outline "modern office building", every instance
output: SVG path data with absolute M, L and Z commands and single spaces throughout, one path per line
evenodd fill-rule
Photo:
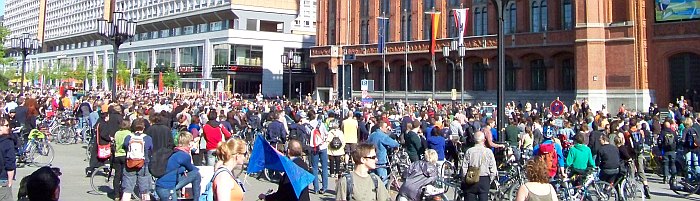
M 294 67 L 292 71 L 294 86 L 302 86 L 302 91 L 309 92 L 313 89 L 313 77 L 308 63 L 309 49 L 315 42 L 314 32 L 305 31 L 293 32 L 294 21 L 315 22 L 315 16 L 309 17 L 300 12 L 307 8 L 295 0 L 118 0 L 93 1 L 87 0 L 71 1 L 67 0 L 45 0 L 45 15 L 36 16 L 36 10 L 28 9 L 20 14 L 8 15 L 8 22 L 21 24 L 10 27 L 13 34 L 28 32 L 36 33 L 43 42 L 43 52 L 29 57 L 29 70 L 69 68 L 86 68 L 92 77 L 87 77 L 89 87 L 105 89 L 111 87 L 107 78 L 111 76 L 112 60 L 112 45 L 97 34 L 97 19 L 110 19 L 112 11 L 123 12 L 126 18 L 137 22 L 136 37 L 120 47 L 118 61 L 123 63 L 132 75 L 128 83 L 121 83 L 122 86 L 147 86 L 134 80 L 134 73 L 148 73 L 155 78 L 157 73 L 166 69 L 174 70 L 180 77 L 181 87 L 210 90 L 219 89 L 236 93 L 253 94 L 260 92 L 268 96 L 284 95 L 289 70 L 279 60 L 283 52 L 294 51 L 302 56 L 302 64 Z M 33 5 L 35 1 L 23 0 L 8 0 L 6 4 L 18 7 Z M 70 80 L 74 83 L 81 83 L 81 80 Z M 135 70 L 146 68 L 146 72 Z M 309 27 L 301 26 L 300 30 Z M 106 76 L 96 76 L 101 73 Z
M 316 35 L 316 26 L 317 20 L 316 22 L 317 10 L 317 0 L 300 0 L 299 12 L 299 16 L 294 22 L 292 26 L 292 33 L 311 35 Z
M 626 0 L 510 0 L 504 10 L 506 69 L 505 84 L 507 101 L 526 101 L 549 102 L 558 97 L 570 104 L 573 99 L 588 99 L 593 109 L 600 109 L 604 103 L 613 111 L 623 103 L 629 108 L 645 109 L 652 101 L 664 106 L 684 94 L 688 100 L 687 89 L 700 89 L 700 47 L 700 40 L 699 1 L 672 1 L 670 5 L 655 5 L 660 1 Z M 375 100 L 381 98 L 381 91 L 385 90 L 388 99 L 404 99 L 407 90 L 409 99 L 422 102 L 431 96 L 433 86 L 430 47 L 430 34 L 431 20 L 425 13 L 434 9 L 441 12 L 437 35 L 435 87 L 438 99 L 449 100 L 451 89 L 461 89 L 460 61 L 455 51 L 448 57 L 443 56 L 441 46 L 448 46 L 457 34 L 452 9 L 468 8 L 467 32 L 463 45 L 467 50 L 464 59 L 464 91 L 467 100 L 495 102 L 497 85 L 497 35 L 498 31 L 496 9 L 491 0 L 319 0 L 317 44 L 311 51 L 311 61 L 319 91 L 337 91 L 339 84 L 338 73 L 343 53 L 356 54 L 356 60 L 351 61 L 353 94 L 358 97 L 362 79 L 374 80 L 375 93 L 369 93 Z M 382 54 L 378 53 L 378 19 L 383 13 L 389 18 L 386 33 L 386 77 L 382 72 Z M 383 90 L 383 78 L 387 86 Z

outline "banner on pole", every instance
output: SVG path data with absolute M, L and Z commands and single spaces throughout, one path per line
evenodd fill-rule
M 468 14 L 469 8 L 466 8 L 462 9 L 453 9 L 453 14 L 457 31 L 458 31 L 458 41 L 461 46 L 464 42 L 464 36 L 466 32 L 467 21 L 468 19 Z

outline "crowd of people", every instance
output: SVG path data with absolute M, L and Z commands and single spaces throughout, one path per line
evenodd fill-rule
M 462 185 L 466 200 L 488 200 L 490 184 L 497 178 L 497 164 L 507 161 L 509 157 L 498 157 L 507 149 L 512 149 L 516 160 L 528 160 L 526 167 L 528 182 L 519 189 L 517 200 L 557 200 L 556 193 L 548 183 L 555 177 L 568 177 L 585 174 L 595 167 L 600 168 L 600 180 L 613 182 L 630 163 L 640 172 L 644 171 L 644 146 L 659 147 L 664 159 L 664 183 L 676 172 L 676 156 L 682 156 L 689 166 L 698 166 L 700 120 L 686 100 L 670 103 L 668 116 L 662 120 L 657 104 L 653 104 L 644 112 L 627 110 L 622 104 L 616 113 L 611 113 L 604 107 L 599 111 L 593 111 L 586 100 L 575 101 L 559 116 L 553 116 L 544 104 L 512 102 L 505 105 L 507 127 L 500 131 L 496 127 L 496 113 L 483 110 L 485 103 L 470 104 L 429 100 L 412 104 L 403 102 L 362 104 L 354 101 L 325 103 L 315 101 L 310 97 L 294 102 L 282 99 L 254 100 L 223 100 L 219 97 L 193 93 L 176 93 L 160 94 L 143 91 L 121 91 L 113 101 L 109 93 L 97 92 L 75 95 L 71 91 L 35 89 L 22 96 L 7 92 L 0 92 L 5 102 L 0 103 L 0 142 L 4 160 L 0 173 L 0 185 L 12 186 L 16 165 L 15 150 L 27 137 L 10 135 L 13 128 L 38 129 L 37 119 L 50 118 L 57 114 L 69 114 L 93 128 L 95 132 L 92 158 L 86 172 L 90 172 L 105 163 L 110 163 L 115 170 L 113 187 L 115 200 L 129 200 L 135 194 L 147 199 L 154 191 L 158 200 L 175 200 L 182 195 L 179 190 L 190 183 L 193 192 L 202 192 L 201 175 L 198 167 L 213 166 L 216 173 L 211 181 L 215 200 L 243 200 L 246 186 L 231 172 L 246 162 L 253 139 L 257 136 L 264 137 L 270 144 L 316 177 L 312 185 L 298 196 L 294 194 L 289 179 L 285 175 L 279 182 L 279 190 L 274 193 L 257 195 L 260 200 L 309 200 L 309 193 L 328 194 L 329 182 L 336 181 L 335 200 L 390 200 L 388 185 L 393 153 L 405 151 L 410 162 L 409 168 L 402 173 L 403 185 L 397 189 L 400 199 L 418 200 L 425 187 L 437 180 L 437 171 L 446 160 L 459 165 L 464 173 L 472 172 L 479 177 Z M 646 177 L 641 173 L 645 197 L 650 198 Z M 11 193 L 8 188 L 0 187 L 0 200 Z M 193 193 L 194 200 L 199 200 L 199 193 Z M 3 146 L 10 143 L 16 146 Z

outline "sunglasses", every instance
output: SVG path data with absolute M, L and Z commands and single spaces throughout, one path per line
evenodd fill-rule
M 374 156 L 363 157 L 363 158 L 370 159 L 375 159 L 378 157 L 376 155 Z

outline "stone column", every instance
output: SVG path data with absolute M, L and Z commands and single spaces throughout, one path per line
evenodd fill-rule
M 590 107 L 593 111 L 597 111 L 601 109 L 603 104 L 607 104 L 608 95 L 606 84 L 606 48 L 604 40 L 606 38 L 605 31 L 605 18 L 603 1 L 588 1 L 578 0 L 576 3 L 577 10 L 585 12 L 577 13 L 576 22 L 577 29 L 575 29 L 577 37 L 575 41 L 576 77 L 577 99 L 588 98 Z M 618 108 L 609 106 L 608 109 Z

